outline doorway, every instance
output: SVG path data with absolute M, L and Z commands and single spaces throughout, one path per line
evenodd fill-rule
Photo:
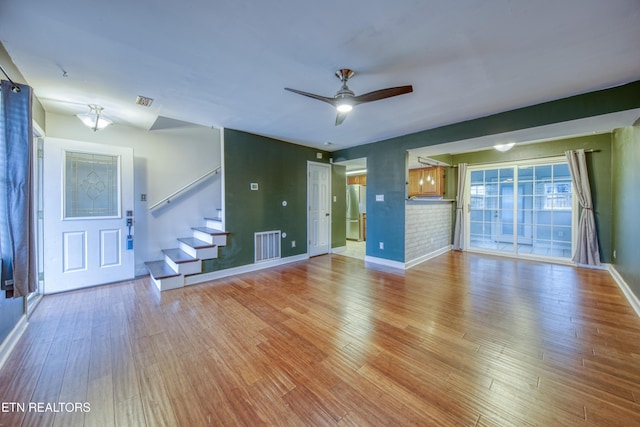
M 470 167 L 467 181 L 469 213 L 467 217 L 468 241 L 468 248 L 475 251 L 504 253 L 526 257 L 543 257 L 561 260 L 569 259 L 572 253 L 573 227 L 577 211 L 576 202 L 572 195 L 572 185 L 570 172 L 565 157 L 554 159 L 545 159 L 537 162 L 527 161 L 505 164 Z
M 345 244 L 341 251 L 337 252 L 341 255 L 362 260 L 366 257 L 367 215 L 367 158 L 361 158 L 335 163 L 345 167 L 346 181 L 345 208 L 346 206 L 346 233 L 344 237 Z

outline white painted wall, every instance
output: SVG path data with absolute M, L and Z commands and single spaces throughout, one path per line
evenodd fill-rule
M 156 209 L 152 214 L 148 209 L 151 205 L 221 164 L 221 130 L 198 126 L 150 131 L 124 125 L 114 124 L 101 131 L 94 132 L 86 127 L 74 116 L 46 113 L 46 136 L 74 140 L 132 147 L 134 151 L 135 239 L 136 276 L 147 274 L 143 262 L 162 259 L 161 249 L 177 247 L 176 238 L 191 236 L 191 227 L 204 225 L 204 217 L 214 217 L 222 206 L 221 174 L 210 177 L 171 203 Z M 147 195 L 146 203 L 140 200 L 143 193 Z
M 424 257 L 450 247 L 451 243 L 451 218 L 452 203 L 448 202 L 407 202 L 405 209 L 405 263 L 409 264 Z

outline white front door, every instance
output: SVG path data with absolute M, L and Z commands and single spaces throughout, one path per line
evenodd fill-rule
M 134 278 L 135 264 L 133 242 L 133 149 L 131 148 L 52 138 L 44 138 L 44 249 L 44 293 L 49 294 Z
M 330 200 L 330 176 L 331 166 L 327 164 L 308 162 L 308 236 L 308 252 L 309 256 L 314 256 L 328 253 L 330 248 L 331 221 Z

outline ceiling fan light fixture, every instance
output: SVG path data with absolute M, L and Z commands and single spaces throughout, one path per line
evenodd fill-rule
M 350 103 L 346 102 L 343 102 L 336 105 L 337 112 L 346 113 L 350 112 L 353 108 L 353 107 Z
M 413 91 L 413 87 L 410 85 L 386 88 L 356 96 L 353 91 L 348 88 L 347 81 L 355 74 L 352 70 L 344 68 L 337 71 L 335 74 L 343 84 L 333 97 L 327 97 L 290 88 L 285 88 L 285 90 L 330 104 L 337 110 L 337 114 L 335 124 L 337 126 L 343 123 L 348 113 L 352 110 L 354 106 L 364 103 L 380 100 L 409 93 Z
M 112 121 L 102 116 L 103 107 L 93 104 L 88 104 L 89 112 L 75 115 L 82 121 L 82 123 L 94 131 L 101 130 L 110 125 Z
M 493 148 L 498 151 L 503 152 L 509 151 L 515 144 L 514 142 L 510 142 L 512 143 L 498 144 L 494 145 Z

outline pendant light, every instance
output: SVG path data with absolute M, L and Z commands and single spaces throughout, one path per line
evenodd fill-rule
M 112 121 L 102 116 L 103 107 L 93 104 L 88 104 L 89 112 L 75 115 L 82 121 L 82 123 L 86 126 L 95 131 L 103 129 L 113 123 Z

